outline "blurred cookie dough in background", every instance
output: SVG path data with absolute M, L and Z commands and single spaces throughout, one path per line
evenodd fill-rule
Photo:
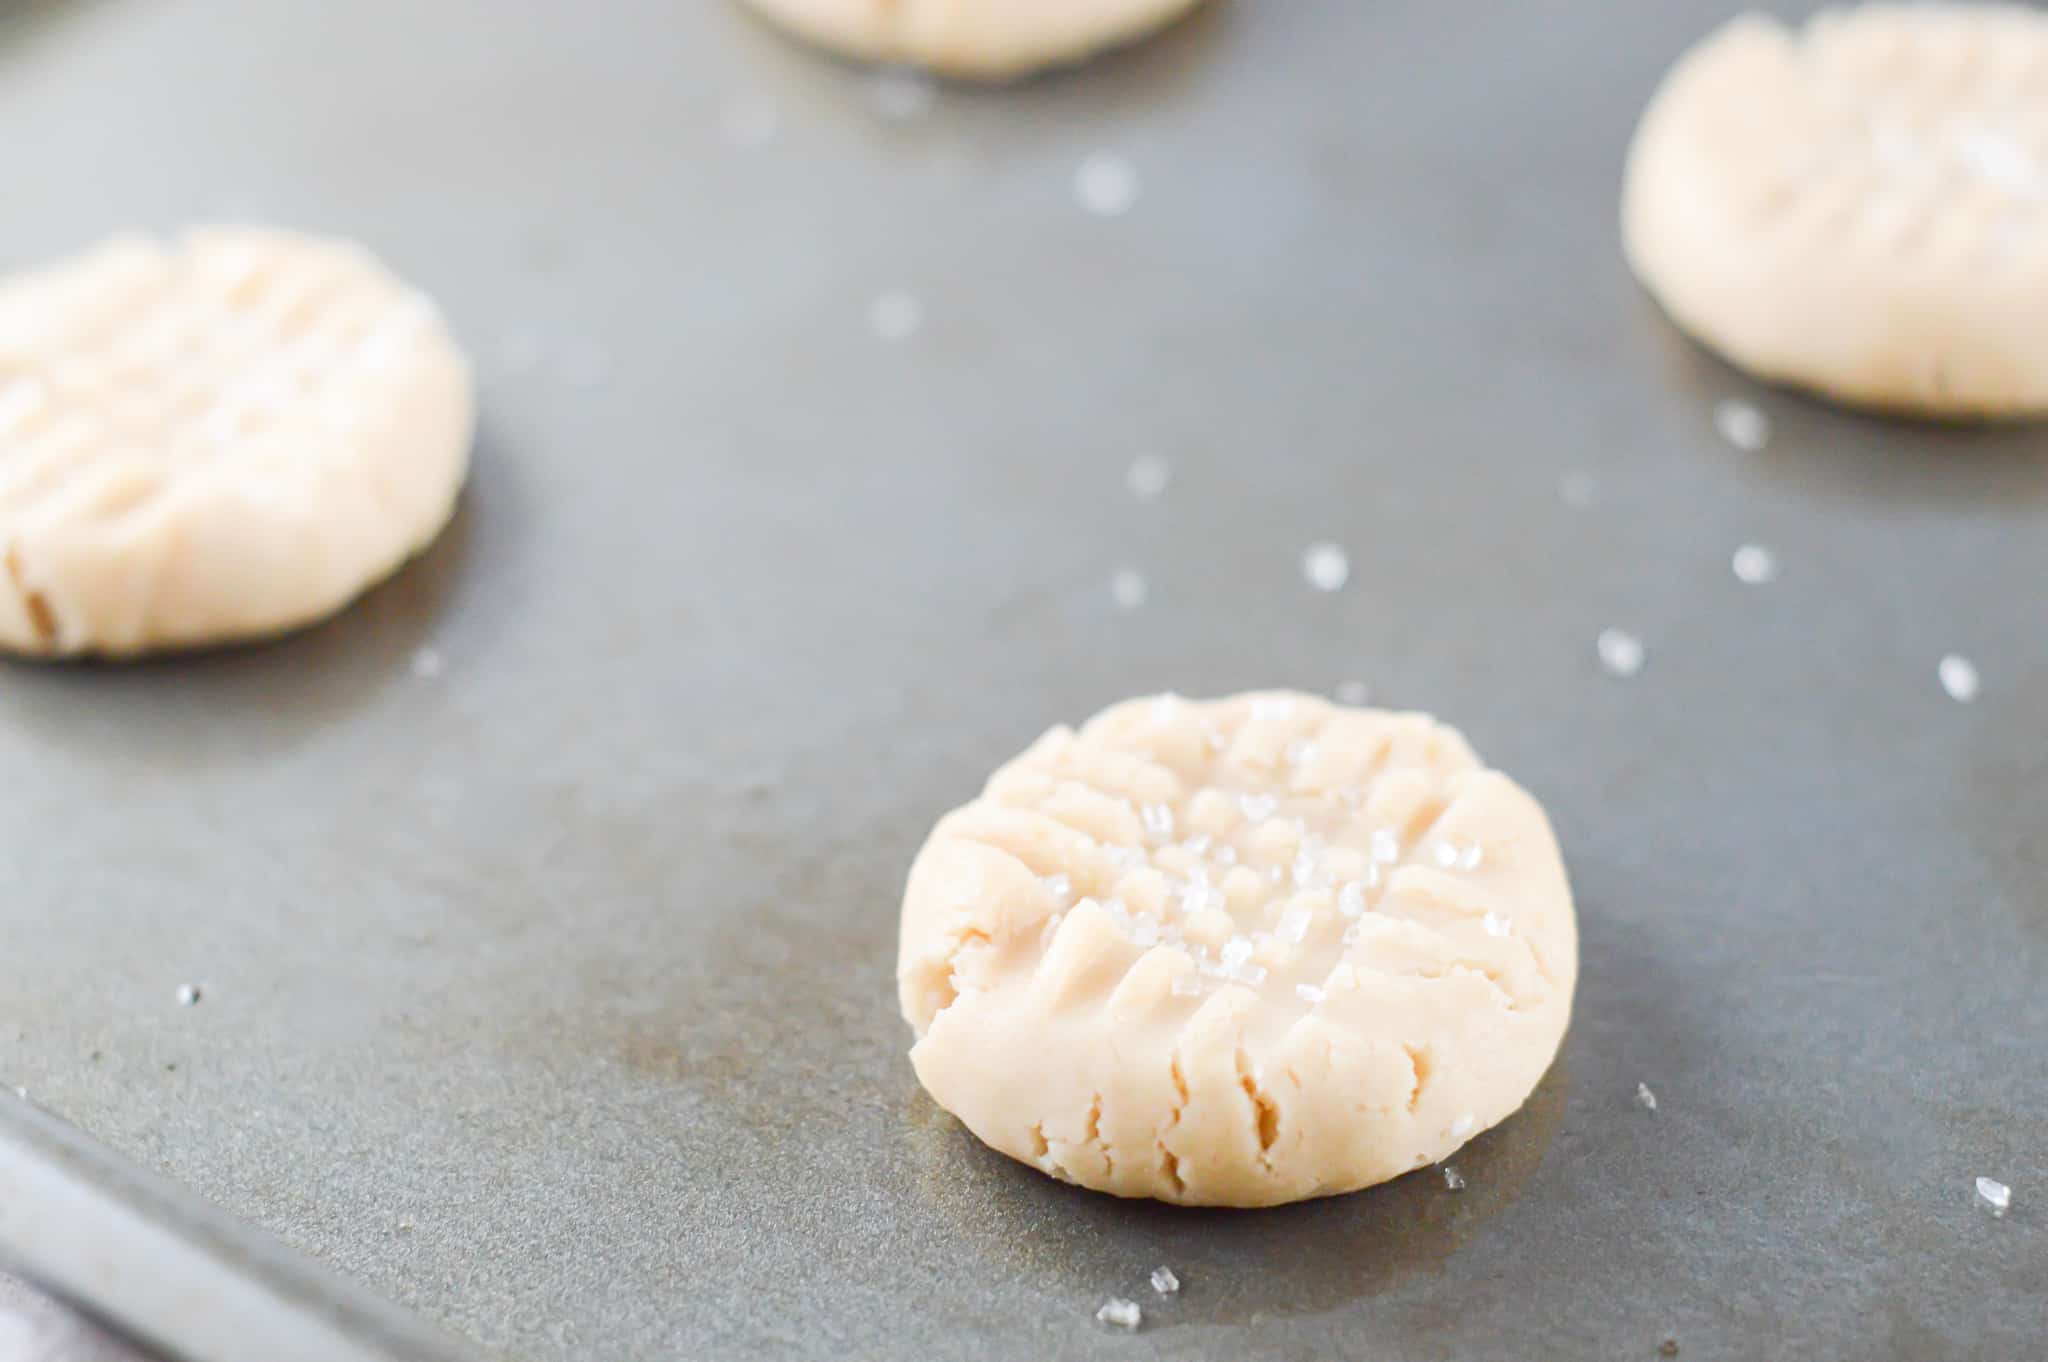
M 355 244 L 276 230 L 220 227 L 193 230 L 169 242 L 129 234 L 0 282 L 0 649 L 28 654 L 124 656 L 265 637 L 329 616 L 431 542 L 450 517 L 467 468 L 476 414 L 471 369 L 432 304 Z
M 1761 377 L 1817 391 L 1846 403 L 1939 417 L 2009 417 L 2048 412 L 2048 64 L 2048 14 L 2016 5 L 1874 4 L 1824 12 L 1799 31 L 1755 14 L 1734 20 L 1697 45 L 1672 69 L 1644 114 L 1629 155 L 1622 215 L 1626 252 L 1637 275 L 1679 326 L 1733 363 Z
M 1003 81 L 1082 60 L 1100 51 L 1142 38 L 1195 8 L 1203 0 L 744 0 L 758 12 L 794 34 L 843 55 L 861 60 L 912 65 L 962 80 Z

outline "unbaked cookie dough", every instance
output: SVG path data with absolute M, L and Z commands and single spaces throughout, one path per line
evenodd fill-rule
M 1629 155 L 1623 205 L 1624 244 L 1635 272 L 1680 326 L 1745 370 L 1857 404 L 1936 416 L 2007 416 L 2048 411 L 2048 69 L 2048 15 L 2019 5 L 1873 5 L 1824 12 L 1798 32 L 1756 15 L 1731 21 L 1678 61 L 1646 110 Z
M 980 797 L 940 821 L 912 867 L 903 905 L 898 973 L 901 1008 L 918 1035 L 910 1057 L 928 1093 L 991 1147 L 1062 1179 L 1109 1193 L 1188 1204 L 1262 1206 L 1351 1191 L 1443 1158 L 1520 1107 L 1552 1061 L 1567 1025 L 1577 969 L 1576 923 L 1566 874 L 1543 810 L 1506 776 L 1483 767 L 1459 734 L 1424 715 L 1346 708 L 1300 693 L 1260 693 L 1206 703 L 1166 696 L 1121 703 L 1075 730 L 1057 727 L 993 776 Z
M 784 28 L 834 51 L 859 59 L 913 64 L 961 79 L 1004 80 L 1080 60 L 1103 49 L 1136 40 L 1194 8 L 1202 0 L 747 0 L 754 8 Z
M 25 653 L 127 655 L 270 635 L 329 615 L 430 542 L 448 519 L 467 467 L 474 422 L 472 372 L 432 305 L 354 244 L 273 230 L 209 227 L 168 242 L 123 235 L 75 256 L 0 282 L 0 649 Z

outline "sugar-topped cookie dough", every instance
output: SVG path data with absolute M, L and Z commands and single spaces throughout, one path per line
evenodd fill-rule
M 757 10 L 791 32 L 856 59 L 913 64 L 961 79 L 1004 80 L 1080 60 L 1100 50 L 1138 39 L 1194 8 L 1201 0 L 747 0 Z
M 1736 19 L 1703 41 L 1675 65 L 1645 112 L 1629 156 L 1623 207 L 1624 239 L 1634 270 L 1678 324 L 1734 363 L 1764 377 L 1814 389 L 1850 403 L 1937 415 L 2009 415 L 2048 411 L 2048 14 L 2018 5 L 1872 4 L 1824 12 L 1798 31 L 1757 15 Z
M 903 906 L 898 974 L 901 1007 L 918 1035 L 910 1057 L 926 1090 L 990 1146 L 1054 1176 L 1105 1192 L 1191 1204 L 1260 1206 L 1349 1191 L 1441 1159 L 1518 1109 L 1550 1064 L 1567 1025 L 1577 968 L 1576 928 L 1568 881 L 1543 810 L 1506 776 L 1483 767 L 1459 734 L 1424 715 L 1344 708 L 1307 695 L 1265 692 L 1205 703 L 1168 696 L 1124 702 L 1074 730 L 1056 727 L 991 778 L 981 797 L 941 819 L 912 868 Z
M 333 612 L 432 540 L 449 517 L 467 466 L 475 413 L 470 368 L 432 306 L 357 245 L 253 228 L 206 228 L 167 242 L 127 235 L 0 283 L 0 649 L 29 653 L 125 655 L 269 635 Z

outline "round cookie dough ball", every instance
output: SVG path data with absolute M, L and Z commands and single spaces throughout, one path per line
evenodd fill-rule
M 1682 328 L 1741 368 L 1855 404 L 1936 416 L 2009 416 L 2048 409 L 2048 14 L 2017 5 L 1873 5 L 1824 12 L 1797 32 L 1757 15 L 1735 19 L 1684 56 L 1670 72 L 1643 116 L 1629 156 L 1623 205 L 1625 250 L 1638 277 Z
M 0 649 L 25 653 L 126 655 L 267 636 L 331 614 L 430 542 L 449 518 L 467 466 L 475 419 L 472 374 L 433 306 L 356 245 L 269 229 L 198 228 L 169 243 L 128 235 L 0 283 Z
M 903 908 L 898 974 L 901 1008 L 918 1035 L 910 1056 L 924 1088 L 989 1146 L 1056 1177 L 1113 1194 L 1190 1204 L 1260 1206 L 1355 1190 L 1441 1159 L 1518 1109 L 1551 1063 L 1567 1026 L 1578 963 L 1574 911 L 1562 861 L 1542 809 L 1507 777 L 1482 766 L 1459 734 L 1424 715 L 1342 708 L 1306 695 L 1268 692 L 1205 703 L 1165 696 L 1119 704 L 1075 730 L 1057 727 L 993 776 L 981 796 L 939 822 L 911 870 Z
M 857 59 L 914 64 L 960 79 L 1005 80 L 1080 60 L 1099 51 L 1143 37 L 1197 6 L 1202 0 L 747 0 L 754 8 L 784 28 L 826 48 Z

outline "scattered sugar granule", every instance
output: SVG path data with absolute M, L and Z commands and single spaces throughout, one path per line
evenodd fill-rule
M 1596 651 L 1602 666 L 1610 674 L 1619 678 L 1632 678 L 1641 672 L 1646 660 L 1646 651 L 1641 641 L 1632 634 L 1618 628 L 1609 628 L 1601 632 L 1596 639 Z
M 1460 1171 L 1453 1166 L 1445 1165 L 1443 1169 L 1444 1182 L 1448 1190 L 1455 1192 L 1464 1190 L 1466 1186 L 1466 1180 Z
M 1168 840 L 1174 835 L 1175 817 L 1172 809 L 1166 805 L 1148 804 L 1142 807 L 1140 814 L 1143 826 L 1148 835 L 1156 840 Z
M 1347 553 L 1339 546 L 1325 541 L 1309 545 L 1302 555 L 1302 571 L 1307 582 L 1318 591 L 1334 592 L 1342 588 L 1348 580 L 1350 569 Z
M 203 996 L 201 988 L 197 985 L 188 983 L 179 986 L 176 993 L 176 1000 L 180 1005 L 189 1007 L 197 1004 Z
M 1489 911 L 1485 916 L 1482 924 L 1486 934 L 1496 937 L 1505 937 L 1511 934 L 1512 926 L 1509 920 Z
M 1980 679 L 1977 669 L 1969 659 L 1956 654 L 1949 654 L 1939 662 L 1938 674 L 1941 685 L 1951 699 L 1959 703 L 1970 703 L 1977 697 L 1980 687 Z
M 1179 996 L 1198 996 L 1204 991 L 1200 974 L 1177 974 L 1171 982 L 1170 989 L 1173 994 Z
M 1145 852 L 1140 847 L 1117 844 L 1103 847 L 1102 854 L 1113 867 L 1121 871 L 1129 871 L 1137 869 L 1144 865 L 1147 859 Z
M 1986 1176 L 1979 1176 L 1975 1183 L 1977 1196 L 1986 1206 L 1994 1217 L 2003 1217 L 2009 1208 L 2011 1201 L 2011 1190 L 2008 1185 Z
M 1365 911 L 1365 886 L 1356 880 L 1347 883 L 1340 889 L 1337 900 L 1338 912 L 1347 919 L 1356 919 Z
M 1654 1111 L 1658 1108 L 1657 1098 L 1647 1083 L 1639 1082 L 1636 1091 L 1636 1098 L 1640 1105 L 1647 1110 Z
M 1374 861 L 1390 864 L 1399 860 L 1401 855 L 1401 843 L 1398 834 L 1390 828 L 1381 828 L 1374 831 L 1371 841 L 1371 854 Z
M 1116 217 L 1126 213 L 1137 203 L 1141 186 L 1135 167 L 1122 157 L 1102 151 L 1087 156 L 1078 166 L 1073 176 L 1073 193 L 1080 206 L 1090 214 L 1101 217 Z
M 1302 983 L 1296 985 L 1295 991 L 1298 997 L 1311 1004 L 1319 1004 L 1325 1000 L 1326 993 L 1323 988 L 1312 984 Z
M 1096 1311 L 1096 1319 L 1103 1324 L 1127 1330 L 1136 1330 L 1142 1322 L 1142 1310 L 1136 1302 L 1113 1296 Z
M 886 341 L 899 341 L 907 339 L 920 329 L 923 319 L 922 305 L 914 296 L 901 290 L 888 290 L 876 296 L 870 304 L 869 321 L 871 329 L 877 338 Z
M 1718 403 L 1714 409 L 1713 421 L 1717 431 L 1728 443 L 1746 452 L 1755 452 L 1763 449 L 1769 440 L 1771 432 L 1768 419 L 1763 412 L 1752 404 L 1738 399 L 1727 399 Z
M 1242 795 L 1240 799 L 1240 809 L 1247 821 L 1255 825 L 1262 823 L 1277 811 L 1278 801 L 1276 797 L 1269 795 Z
M 1179 1292 L 1181 1284 L 1177 1274 L 1169 1267 L 1163 1265 L 1153 1269 L 1150 1275 L 1150 1281 L 1154 1290 L 1161 1295 L 1169 1295 Z
M 1291 944 L 1300 944 L 1305 940 L 1313 920 L 1313 909 L 1307 904 L 1296 904 L 1290 906 L 1282 915 L 1277 925 L 1275 934 L 1284 942 Z
M 1133 496 L 1141 502 L 1149 503 L 1157 500 L 1166 489 L 1170 478 L 1170 468 L 1167 460 L 1156 454 L 1143 454 L 1134 459 L 1127 470 L 1126 483 Z
M 1769 548 L 1758 544 L 1751 543 L 1742 545 L 1734 552 L 1731 563 L 1733 573 L 1740 582 L 1749 585 L 1763 585 L 1774 581 L 1778 574 L 1777 558 Z
M 1068 874 L 1061 872 L 1041 877 L 1041 883 L 1055 900 L 1064 902 L 1071 896 L 1072 890 L 1071 880 Z

